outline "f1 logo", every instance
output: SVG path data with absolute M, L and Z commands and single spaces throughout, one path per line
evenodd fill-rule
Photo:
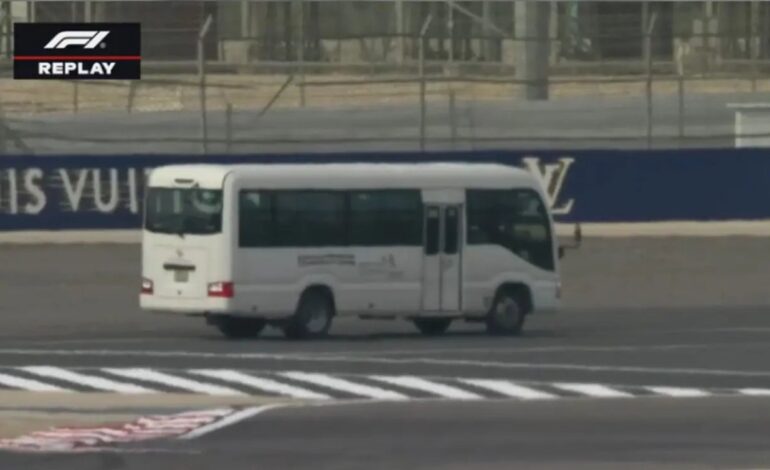
M 13 31 L 14 59 L 14 79 L 124 79 L 135 80 L 141 78 L 141 23 L 102 23 L 14 23 Z
M 109 33 L 109 31 L 62 31 L 54 36 L 44 47 L 44 49 L 63 49 L 69 46 L 83 46 L 84 49 L 94 49 L 102 42 Z

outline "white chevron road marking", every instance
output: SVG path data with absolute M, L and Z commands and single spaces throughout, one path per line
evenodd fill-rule
M 660 386 L 656 387 L 645 387 L 654 393 L 667 396 L 674 397 L 703 397 L 711 395 L 710 393 L 702 389 L 690 388 L 668 387 L 663 387 Z
M 156 393 L 156 391 L 134 384 L 119 382 L 96 376 L 80 373 L 58 367 L 40 366 L 38 367 L 22 367 L 21 370 L 43 377 L 47 377 L 57 379 L 64 381 L 87 386 L 99 390 L 129 394 Z
M 409 400 L 407 396 L 394 391 L 362 384 L 325 374 L 317 373 L 293 372 L 284 372 L 279 374 L 294 380 L 311 383 L 332 389 L 365 397 L 370 398 L 384 400 Z
M 224 381 L 247 386 L 267 392 L 303 399 L 330 399 L 331 397 L 327 395 L 267 378 L 261 377 L 257 377 L 233 370 L 204 369 L 198 370 L 190 370 L 191 373 L 217 379 Z
M 210 395 L 223 396 L 242 396 L 246 394 L 231 388 L 192 380 L 176 376 L 166 373 L 144 368 L 123 369 L 109 368 L 101 369 L 111 374 L 131 379 L 131 378 L 149 382 L 157 383 L 198 393 Z
M 202 368 L 198 369 L 162 370 L 150 368 L 68 368 L 42 365 L 21 367 L 0 367 L 0 389 L 21 390 L 31 392 L 51 392 L 90 393 L 94 391 L 104 391 L 121 394 L 186 393 L 221 396 L 244 396 L 270 394 L 291 398 L 322 401 L 340 399 L 352 396 L 377 400 L 408 400 L 437 397 L 455 400 L 476 400 L 510 398 L 522 400 L 549 400 L 572 397 L 577 394 L 582 398 L 621 398 L 651 396 L 678 398 L 690 398 L 731 395 L 738 396 L 770 396 L 770 388 L 703 388 L 668 386 L 615 385 L 596 383 L 550 382 L 521 382 L 517 380 L 452 377 L 437 378 L 408 375 L 393 375 L 373 374 L 369 375 L 335 374 L 301 371 L 266 371 L 254 372 L 231 369 Z
M 510 381 L 500 380 L 468 379 L 460 379 L 460 381 L 474 386 L 490 390 L 508 397 L 517 398 L 526 400 L 543 399 L 553 399 L 560 398 L 556 395 L 552 394 L 534 388 L 521 385 Z
M 10 375 L 2 373 L 0 373 L 0 385 L 1 385 L 15 389 L 19 389 L 37 392 L 71 392 L 72 390 L 67 389 L 35 380 Z
M 579 393 L 587 396 L 605 398 L 615 398 L 632 397 L 633 395 L 601 384 L 571 383 L 555 383 L 550 385 L 559 389 L 571 392 Z
M 770 396 L 770 389 L 756 388 L 745 388 L 737 390 L 739 394 L 750 396 Z
M 367 377 L 372 379 L 401 387 L 422 391 L 446 398 L 465 400 L 483 399 L 482 396 L 472 392 L 455 387 L 413 376 L 382 376 L 375 375 Z

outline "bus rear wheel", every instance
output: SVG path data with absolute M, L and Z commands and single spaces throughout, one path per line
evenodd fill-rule
M 413 320 L 414 323 L 417 328 L 423 335 L 430 336 L 435 336 L 440 335 L 446 332 L 452 323 L 452 319 L 442 318 L 418 318 Z
M 230 339 L 240 339 L 255 338 L 259 336 L 266 324 L 265 320 L 252 318 L 226 317 L 216 318 L 214 323 L 219 331 L 226 337 Z
M 296 312 L 294 315 L 283 328 L 284 335 L 290 339 L 300 339 L 319 338 L 324 336 L 329 332 L 334 314 L 334 308 L 331 300 L 328 296 L 321 292 L 311 290 L 303 295 Z

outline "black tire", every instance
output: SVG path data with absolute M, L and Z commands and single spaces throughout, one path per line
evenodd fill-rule
M 487 316 L 486 321 L 487 333 L 499 336 L 515 336 L 521 334 L 527 313 L 524 307 L 524 303 L 520 292 L 513 290 L 501 290 L 496 297 L 495 301 Z
M 319 338 L 325 336 L 328 332 L 331 326 L 334 314 L 334 310 L 332 302 L 330 298 L 322 292 L 318 291 L 309 291 L 302 296 L 296 311 L 294 315 L 283 328 L 284 334 L 288 339 L 300 339 Z
M 216 319 L 215 324 L 217 328 L 223 335 L 229 339 L 240 339 L 255 338 L 259 336 L 266 324 L 265 320 L 252 318 L 226 317 Z
M 418 330 L 424 335 L 429 336 L 435 336 L 440 335 L 446 332 L 450 326 L 453 320 L 445 318 L 416 318 L 418 319 L 413 319 L 413 321 Z

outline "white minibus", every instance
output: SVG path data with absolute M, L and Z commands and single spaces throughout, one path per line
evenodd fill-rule
M 558 246 L 547 199 L 538 181 L 527 170 L 505 165 L 478 163 L 325 163 L 317 164 L 173 165 L 153 169 L 148 180 L 143 221 L 141 307 L 149 311 L 201 315 L 229 338 L 255 337 L 268 325 L 280 328 L 289 339 L 325 336 L 335 316 L 381 319 L 408 319 L 425 335 L 443 334 L 455 319 L 483 322 L 490 334 L 514 335 L 520 332 L 528 313 L 555 311 L 560 303 L 559 261 L 563 248 Z

